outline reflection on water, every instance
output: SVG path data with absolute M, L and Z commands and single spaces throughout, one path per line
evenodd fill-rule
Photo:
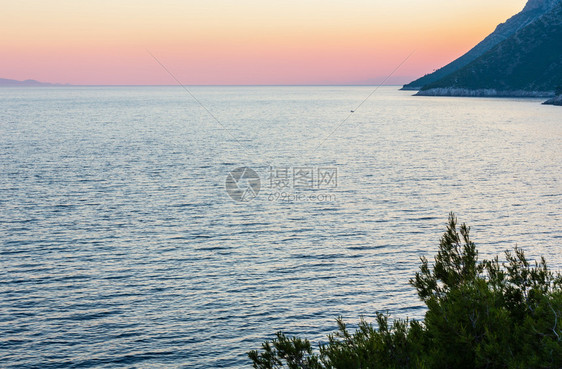
M 544 255 L 556 269 L 561 267 L 561 143 L 560 108 L 541 106 L 539 100 L 442 98 L 420 98 L 392 87 L 382 88 L 329 137 L 354 107 L 370 93 L 370 87 L 199 87 L 192 90 L 223 124 L 219 125 L 180 88 L 53 88 L 0 90 L 0 223 L 0 366 L 7 368 L 33 367 L 248 367 L 245 353 L 279 330 L 318 339 L 335 329 L 335 318 L 341 315 L 351 323 L 380 309 L 402 317 L 421 317 L 424 311 L 407 282 L 417 268 L 420 255 L 433 255 L 450 210 L 470 224 L 481 254 L 489 257 L 517 244 L 531 256 Z M 337 185 L 328 189 L 284 187 L 285 198 L 267 196 L 277 192 L 271 181 L 271 170 L 309 168 L 319 177 L 319 167 L 337 170 Z M 259 174 L 261 188 L 257 197 L 247 202 L 234 201 L 224 189 L 229 172 L 247 166 Z M 333 196 L 312 201 L 306 200 L 321 193 Z

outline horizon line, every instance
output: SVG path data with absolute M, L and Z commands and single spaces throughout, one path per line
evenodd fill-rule
M 191 84 L 184 84 L 184 86 L 197 87 L 324 87 L 372 87 L 377 86 L 397 87 L 404 86 L 401 84 L 382 84 L 384 85 L 376 84 Z M 76 87 L 182 87 L 177 84 L 98 84 L 65 84 L 59 83 L 39 82 L 45 85 L 30 86 L 22 85 L 0 85 L 0 87 Z

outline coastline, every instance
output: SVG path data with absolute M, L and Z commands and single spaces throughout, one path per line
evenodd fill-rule
M 505 91 L 493 89 L 478 89 L 474 90 L 462 88 L 434 88 L 426 90 L 419 90 L 414 96 L 435 96 L 478 97 L 518 97 L 541 98 L 551 98 L 555 96 L 554 92 L 550 91 L 536 91 L 514 90 L 505 90 Z
M 505 91 L 493 89 L 479 89 L 475 90 L 460 88 L 434 88 L 426 90 L 420 90 L 412 96 L 430 96 L 453 97 L 484 97 L 507 98 L 550 98 L 541 104 L 548 105 L 562 106 L 562 95 L 556 96 L 554 92 L 548 91 L 524 91 L 526 90 Z M 414 90 L 409 88 L 403 88 L 400 90 Z

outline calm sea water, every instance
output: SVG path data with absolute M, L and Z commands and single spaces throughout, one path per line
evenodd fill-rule
M 348 118 L 350 114 L 373 89 L 369 87 L 193 87 L 192 91 L 212 116 L 179 87 L 128 88 L 13 88 L 0 90 L 0 368 L 181 368 L 250 367 L 245 354 L 278 331 L 305 335 L 316 342 L 336 328 L 335 318 L 341 315 L 350 323 L 384 310 L 397 317 L 422 317 L 424 310 L 407 281 L 417 270 L 420 255 L 433 256 L 450 210 L 472 226 L 474 238 L 483 256 L 497 255 L 517 244 L 533 257 L 543 254 L 555 269 L 562 268 L 561 238 L 562 234 L 562 108 L 540 105 L 540 100 L 445 98 L 419 98 L 393 87 L 382 87 Z M 249 202 L 237 202 L 224 190 L 228 174 L 239 167 L 253 168 L 259 178 L 260 192 Z M 228 183 L 232 188 L 256 190 L 257 179 L 246 172 Z

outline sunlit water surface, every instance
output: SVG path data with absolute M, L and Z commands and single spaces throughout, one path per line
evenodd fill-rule
M 418 268 L 420 255 L 433 256 L 450 210 L 470 225 L 482 257 L 493 256 L 518 244 L 533 258 L 543 254 L 556 270 L 562 267 L 560 240 L 562 233 L 562 107 L 540 106 L 540 100 L 448 98 L 419 98 L 393 87 L 382 87 L 354 113 L 350 113 L 371 93 L 372 87 L 195 87 L 191 90 L 215 119 L 180 87 L 0 89 L 0 364 L 4 368 L 179 368 L 250 367 L 245 354 L 278 331 L 309 336 L 316 344 L 336 328 L 335 319 L 340 315 L 353 324 L 362 316 L 371 319 L 378 310 L 400 317 L 422 318 L 424 311 L 408 281 Z M 229 171 L 247 165 L 261 176 L 260 195 L 247 203 L 234 202 L 224 189 Z M 312 171 L 313 188 L 299 188 L 294 176 Z M 318 183 L 320 173 L 337 175 L 337 182 Z M 288 184 L 281 191 L 276 184 Z

